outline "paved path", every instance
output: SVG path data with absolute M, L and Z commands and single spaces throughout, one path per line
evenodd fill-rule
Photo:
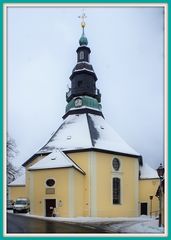
M 77 223 L 72 223 L 56 222 L 44 219 L 43 220 L 25 216 L 18 214 L 12 214 L 8 213 L 7 216 L 7 233 L 104 233 L 108 231 L 106 231 L 100 227 L 96 226 L 89 226 L 85 224 Z

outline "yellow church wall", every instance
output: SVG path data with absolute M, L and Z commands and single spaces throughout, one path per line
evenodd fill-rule
M 58 215 L 67 216 L 68 210 L 68 203 L 67 205 L 68 197 L 68 174 L 66 169 L 57 169 L 59 170 L 53 169 L 51 169 L 47 170 L 40 170 L 30 171 L 30 180 L 35 183 L 31 187 L 32 190 L 30 194 L 30 199 L 32 203 L 31 208 L 31 213 L 37 215 L 41 215 L 45 216 L 45 200 L 48 199 L 56 199 L 57 201 L 61 200 L 62 202 L 62 206 L 57 208 L 56 212 L 57 211 Z M 55 194 L 46 194 L 46 188 L 47 190 L 46 184 L 46 180 L 50 178 L 55 180 Z
M 37 157 L 30 163 L 26 165 L 26 184 L 25 186 L 12 186 L 8 187 L 9 193 L 9 199 L 12 200 L 16 200 L 16 199 L 21 197 L 25 197 L 29 198 L 30 192 L 30 173 L 31 172 L 27 171 L 28 168 L 37 162 L 41 160 L 44 156 L 39 156 Z
M 73 204 L 71 206 L 71 210 L 72 212 L 70 214 L 71 217 L 83 216 L 84 214 L 84 181 L 85 175 L 81 174 L 78 170 L 77 172 L 73 167 L 70 171 L 69 175 L 73 176 L 73 178 L 71 178 L 70 185 L 72 193 L 72 195 L 70 194 L 72 197 L 73 195 Z
M 45 215 L 45 199 L 55 199 L 62 202 L 61 206 L 56 209 L 58 215 L 63 217 L 86 216 L 108 217 L 127 216 L 132 217 L 140 214 L 141 204 L 145 202 L 148 204 L 148 213 L 150 216 L 151 206 L 150 196 L 153 196 L 152 205 L 152 214 L 158 213 L 159 204 L 158 200 L 155 196 L 159 183 L 159 179 L 143 179 L 139 180 L 138 177 L 139 168 L 138 159 L 125 156 L 121 156 L 107 153 L 96 152 L 90 151 L 91 152 L 69 153 L 68 156 L 85 171 L 86 175 L 81 174 L 80 172 L 73 168 L 51 169 L 44 170 L 26 171 L 26 187 L 9 187 L 10 199 L 14 200 L 19 197 L 26 197 L 30 198 L 31 204 L 31 213 L 37 215 Z M 112 204 L 112 178 L 116 177 L 120 178 L 121 184 L 121 200 L 120 204 Z M 55 189 L 55 194 L 46 194 L 46 185 L 45 183 L 48 178 L 52 178 L 56 180 Z M 115 156 L 120 160 L 120 169 L 116 172 L 112 166 L 112 161 Z M 38 162 L 43 157 L 41 156 L 34 160 L 34 162 Z
M 140 213 L 141 215 L 141 203 L 147 203 L 147 211 L 148 215 L 151 215 L 151 211 L 153 216 L 157 216 L 158 215 L 159 207 L 159 201 L 157 197 L 155 195 L 159 185 L 159 179 L 143 179 L 139 180 L 139 193 Z M 153 197 L 152 201 L 150 200 L 150 196 L 154 196 Z M 152 207 L 151 205 L 152 202 Z
M 8 186 L 9 196 L 9 200 L 17 201 L 16 200 L 16 199 L 21 197 L 26 198 L 28 197 L 26 190 L 26 187 L 24 186 L 10 186 L 9 188 Z
M 90 209 L 89 200 L 90 196 L 89 187 L 90 183 L 89 174 L 88 176 L 90 166 L 89 161 L 89 152 L 78 152 L 76 153 L 71 153 L 67 154 L 73 161 L 81 167 L 81 168 L 86 174 L 82 180 L 82 184 L 83 198 L 83 205 L 82 216 L 90 216 Z M 76 194 L 79 195 L 79 192 Z
M 97 216 L 102 216 L 102 217 L 106 216 L 113 217 L 125 216 L 132 217 L 138 215 L 138 203 L 137 205 L 138 199 L 138 159 L 134 158 L 109 154 L 96 153 L 96 161 L 98 161 L 96 176 L 96 182 L 98 183 L 96 189 L 96 195 L 97 201 L 96 199 L 97 209 Z M 121 184 L 121 199 L 120 204 L 113 204 L 112 199 L 112 177 L 116 177 L 120 178 Z M 120 169 L 117 171 L 114 170 L 112 166 L 112 161 L 115 156 L 120 160 Z
M 63 168 L 59 169 L 38 170 L 30 171 L 30 181 L 31 179 L 30 185 L 31 189 L 30 193 L 31 209 L 31 214 L 46 216 L 46 199 L 56 199 L 56 207 L 55 211 L 58 216 L 67 217 L 73 217 L 77 215 L 82 215 L 83 195 L 81 193 L 82 183 L 82 179 L 83 175 L 79 172 L 73 168 Z M 54 185 L 55 193 L 53 194 L 46 194 L 46 188 L 47 190 L 46 181 L 48 179 L 55 179 L 55 187 Z M 74 181 L 76 183 L 74 186 Z M 79 195 L 76 194 L 79 192 Z
M 116 156 L 112 154 L 91 151 L 91 152 L 72 153 L 68 154 L 86 173 L 84 184 L 84 216 L 111 217 L 124 216 L 138 216 L 138 180 L 139 164 L 137 158 L 133 158 L 124 156 Z M 121 204 L 112 204 L 112 177 L 119 177 L 121 181 Z M 119 158 L 121 165 L 119 171 L 114 171 L 112 165 L 112 161 L 114 157 Z M 125 191 L 126 188 L 129 191 Z
M 30 179 L 30 171 L 28 171 L 29 166 L 30 167 L 45 157 L 46 156 L 41 155 L 39 156 L 38 156 L 25 166 L 26 170 L 26 190 L 28 197 L 30 195 L 32 187 L 30 187 L 31 180 Z M 33 181 L 32 184 L 33 186 Z

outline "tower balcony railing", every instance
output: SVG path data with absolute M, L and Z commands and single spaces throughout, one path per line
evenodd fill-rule
M 100 93 L 100 91 L 97 87 L 95 90 L 95 95 L 99 95 Z
M 69 88 L 69 90 L 66 94 L 66 98 L 68 99 L 71 95 L 71 88 Z
M 97 87 L 95 91 L 96 98 L 100 103 L 101 101 L 101 94 L 99 89 Z

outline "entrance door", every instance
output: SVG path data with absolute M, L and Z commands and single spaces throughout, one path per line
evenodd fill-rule
M 147 203 L 141 203 L 141 215 L 147 215 Z
M 56 208 L 56 199 L 47 199 L 45 200 L 46 204 L 46 215 L 47 217 L 51 217 L 53 212 L 53 209 Z

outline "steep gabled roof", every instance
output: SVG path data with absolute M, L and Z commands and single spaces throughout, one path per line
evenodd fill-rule
M 73 161 L 61 151 L 59 150 L 55 150 L 50 154 L 49 154 L 39 161 L 27 169 L 30 170 L 38 170 L 49 169 L 66 168 L 74 167 L 75 169 L 79 171 L 83 174 L 85 175 L 85 172 Z

